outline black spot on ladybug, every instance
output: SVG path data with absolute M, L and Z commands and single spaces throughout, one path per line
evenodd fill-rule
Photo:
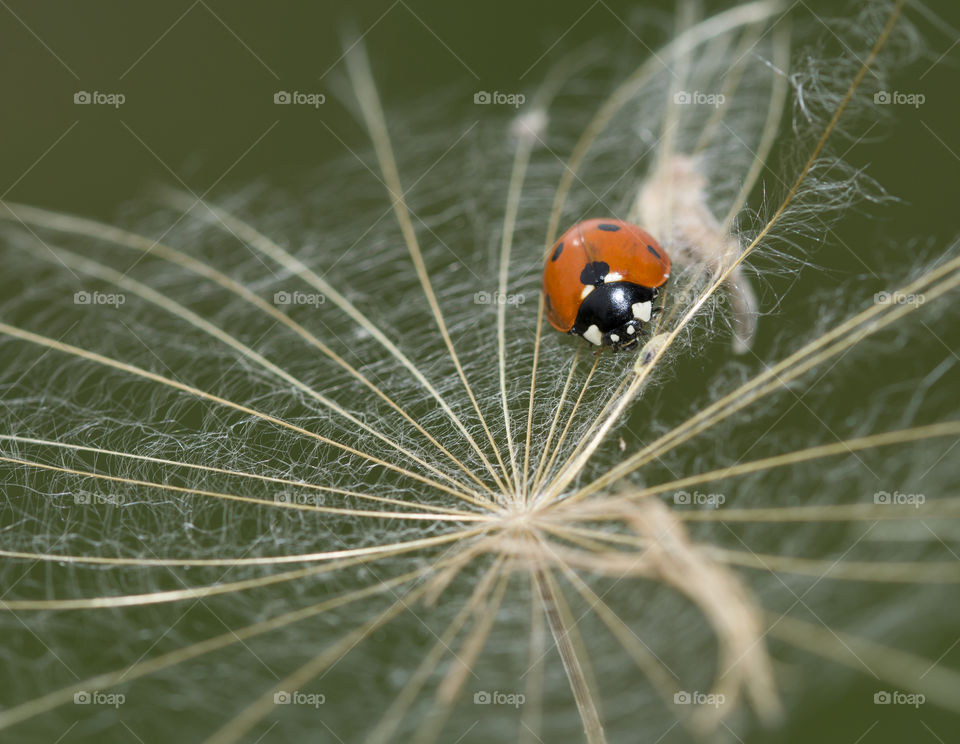
M 546 308 L 548 312 L 552 311 L 552 302 L 550 297 L 548 293 L 545 296 L 545 302 Z
M 602 223 L 597 225 L 598 229 L 605 231 L 611 232 L 615 232 L 621 230 L 620 226 L 608 223 Z
M 564 246 L 563 242 L 557 243 L 557 245 L 551 257 L 551 261 L 556 261 L 560 256 Z
M 658 259 L 661 259 L 661 257 L 657 250 L 652 247 L 651 245 L 647 245 L 647 248 L 650 253 Z
M 609 263 L 600 261 L 588 263 L 583 269 L 579 278 L 584 285 L 592 285 L 597 286 L 602 284 L 605 276 L 610 272 Z

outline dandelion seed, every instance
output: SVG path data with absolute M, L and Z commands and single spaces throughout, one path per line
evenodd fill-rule
M 958 673 L 935 659 L 950 649 L 919 647 L 899 632 L 909 624 L 940 632 L 950 615 L 925 612 L 960 575 L 941 523 L 960 516 L 957 499 L 944 495 L 957 470 L 949 451 L 960 436 L 951 366 L 915 370 L 877 407 L 868 373 L 847 367 L 877 338 L 899 359 L 903 343 L 939 342 L 914 331 L 945 316 L 960 282 L 960 258 L 948 250 L 883 290 L 917 302 L 870 301 L 877 289 L 845 293 L 846 307 L 757 324 L 765 285 L 750 267 L 758 259 L 799 275 L 810 241 L 858 200 L 880 198 L 868 178 L 843 161 L 887 68 L 905 61 L 912 36 L 900 2 L 869 8 L 841 29 L 838 57 L 815 48 L 821 25 L 762 0 L 700 19 L 683 3 L 674 33 L 625 77 L 602 70 L 610 54 L 569 52 L 530 94 L 528 108 L 497 115 L 494 95 L 476 93 L 481 109 L 448 143 L 395 125 L 362 42 L 348 44 L 343 63 L 371 149 L 337 166 L 336 188 L 293 199 L 269 191 L 208 199 L 168 191 L 140 224 L 127 228 L 5 200 L 0 345 L 3 351 L 0 465 L 5 483 L 0 548 L 5 688 L 0 731 L 40 740 L 76 722 L 99 737 L 132 710 L 164 741 L 190 732 L 220 743 L 263 737 L 294 741 L 325 727 L 343 741 L 631 741 L 678 728 L 698 742 L 726 728 L 740 739 L 808 717 L 792 686 L 780 685 L 775 658 L 788 657 L 805 688 L 846 685 L 822 673 L 820 656 L 955 712 Z M 564 252 L 558 230 L 601 213 L 608 228 L 637 223 L 650 234 L 649 255 L 674 260 L 659 296 L 634 298 L 626 325 L 582 330 L 585 339 L 639 348 L 626 355 L 596 354 L 544 328 L 557 309 L 540 289 L 540 270 Z M 869 534 L 879 524 L 924 524 L 930 535 L 894 549 Z M 574 297 L 580 308 L 630 277 L 626 268 L 610 265 Z M 124 696 L 117 710 L 99 710 L 92 692 Z M 857 404 L 857 417 L 842 416 L 845 396 Z M 738 362 L 714 338 L 730 335 Z

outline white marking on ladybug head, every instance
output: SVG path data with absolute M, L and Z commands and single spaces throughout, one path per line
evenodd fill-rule
M 632 311 L 635 318 L 644 322 L 648 322 L 650 319 L 652 311 L 652 304 L 649 300 L 645 302 L 637 303 L 632 304 Z
M 594 345 L 598 346 L 602 345 L 602 335 L 597 325 L 593 324 L 582 334 L 584 338 Z
M 619 335 L 615 334 L 611 334 L 610 338 L 612 342 L 617 343 L 620 339 Z
M 610 272 L 605 276 L 603 282 L 608 283 L 622 281 L 624 277 L 621 273 L 617 272 Z
M 626 330 L 628 334 L 633 335 L 636 331 L 635 327 L 631 324 L 632 325 L 628 325 Z
M 581 292 L 581 300 L 585 299 L 594 289 L 594 285 L 585 285 Z

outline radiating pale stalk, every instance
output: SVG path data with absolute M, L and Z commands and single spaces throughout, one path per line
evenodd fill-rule
M 960 498 L 940 498 L 926 502 L 922 511 L 910 504 L 876 504 L 870 503 L 848 504 L 816 504 L 812 505 L 746 508 L 725 508 L 721 510 L 685 510 L 676 512 L 679 520 L 693 522 L 747 522 L 802 523 L 809 522 L 911 520 L 960 518 Z
M 602 476 L 578 491 L 572 498 L 578 500 L 604 487 L 662 454 L 736 413 L 763 396 L 782 389 L 790 382 L 814 367 L 850 348 L 861 340 L 882 330 L 909 313 L 919 309 L 920 304 L 874 304 L 806 345 L 783 360 L 755 376 L 735 390 L 715 401 L 669 432 L 612 468 Z M 927 273 L 896 292 L 903 294 L 923 294 L 926 300 L 934 300 L 960 287 L 960 256 Z
M 691 486 L 810 461 L 825 457 L 852 454 L 859 451 L 946 436 L 960 436 L 960 421 L 950 421 L 936 424 L 870 435 L 812 447 L 713 470 L 655 485 L 632 490 L 621 497 L 629 501 L 635 501 L 659 494 L 682 490 Z M 570 501 L 570 507 L 577 502 Z
M 127 363 L 38 334 L 0 322 L 0 332 L 45 348 L 52 349 L 107 366 L 192 395 L 198 398 L 219 404 L 290 430 L 409 477 L 460 498 L 463 494 L 459 491 L 421 475 L 365 453 L 324 436 L 252 408 Z
M 62 249 L 52 249 L 53 255 L 66 265 L 100 278 L 163 309 L 238 352 L 244 358 L 250 360 L 348 421 L 354 426 L 370 434 L 399 452 L 421 467 L 446 481 L 459 492 L 464 490 L 463 484 L 421 458 L 377 429 L 367 424 L 338 403 L 277 365 L 218 326 L 206 320 L 184 306 L 146 285 L 99 262 L 84 258 L 70 251 Z M 463 493 L 461 499 L 480 506 L 484 504 L 468 493 Z
M 355 565 L 366 564 L 420 550 L 424 547 L 414 541 L 414 545 L 395 545 L 394 549 L 362 554 L 356 557 L 267 576 L 229 582 L 220 582 L 204 586 L 190 586 L 183 589 L 143 593 L 134 595 L 104 596 L 85 598 L 30 600 L 12 600 L 0 599 L 0 610 L 15 611 L 60 611 L 107 608 L 133 607 L 181 601 L 191 599 L 200 599 L 254 589 L 334 572 Z M 463 535 L 455 535 L 456 540 L 463 540 Z M 435 541 L 435 546 L 444 543 Z
M 396 218 L 399 225 L 430 309 L 453 364 L 491 446 L 503 477 L 499 484 L 505 493 L 510 493 L 506 486 L 510 478 L 496 442 L 483 415 L 450 337 L 443 312 L 437 300 L 405 199 L 387 125 L 369 66 L 369 62 L 362 48 L 355 47 L 346 56 L 348 71 L 369 132 Z
M 377 385 L 309 331 L 275 306 L 267 302 L 242 284 L 196 258 L 156 240 L 97 221 L 25 205 L 4 201 L 0 219 L 15 219 L 21 223 L 73 235 L 83 235 L 153 256 L 186 269 L 219 285 L 291 330 L 363 384 L 398 413 L 444 454 L 466 475 L 490 495 L 489 487 Z M 234 224 L 234 218 L 222 214 L 220 223 L 238 237 L 244 234 L 243 226 Z M 343 305 L 360 315 L 341 295 L 333 293 L 328 295 L 333 304 Z M 197 201 L 188 196 L 190 209 L 197 205 Z M 277 257 L 283 258 L 285 253 L 278 249 Z
M 422 595 L 424 588 L 422 584 L 412 588 L 377 616 L 355 628 L 290 674 L 280 680 L 253 702 L 245 707 L 212 735 L 203 741 L 207 744 L 233 744 L 239 741 L 255 726 L 275 709 L 275 694 L 282 691 L 297 690 L 337 663 L 357 645 L 377 630 L 396 618 Z
M 737 258 L 719 274 L 697 300 L 692 303 L 676 326 L 668 332 L 668 338 L 657 350 L 652 360 L 637 371 L 624 396 L 619 400 L 589 439 L 589 443 L 583 450 L 553 481 L 547 490 L 548 498 L 557 498 L 581 471 L 648 379 L 651 372 L 673 342 L 701 310 L 709 299 L 764 239 L 790 205 L 819 157 L 854 94 L 890 36 L 902 9 L 904 0 L 897 0 L 884 27 L 850 85 L 789 190 L 769 220 Z
M 301 261 L 252 226 L 216 206 L 202 202 L 204 208 L 216 217 L 217 221 L 225 225 L 251 247 L 276 261 L 319 291 L 368 333 L 399 362 L 403 365 L 440 406 L 474 450 L 493 479 L 502 487 L 498 475 L 470 432 L 435 387 L 403 351 L 374 323 L 334 287 Z M 185 207 L 190 208 L 195 206 L 195 202 L 188 199 Z M 170 200 L 178 201 L 176 195 Z M 179 203 L 183 204 L 182 194 Z
M 597 595 L 575 571 L 561 561 L 559 564 L 565 576 L 583 598 L 585 602 L 607 627 L 610 632 L 650 682 L 655 691 L 664 703 L 668 705 L 672 704 L 674 694 L 679 688 L 679 679 L 674 671 L 636 634 L 634 630 L 605 603 L 601 596 Z
M 606 99 L 584 130 L 566 163 L 556 190 L 548 221 L 543 251 L 544 260 L 556 240 L 560 222 L 569 192 L 592 145 L 620 111 L 665 65 L 688 54 L 705 42 L 722 36 L 738 28 L 765 21 L 784 8 L 781 3 L 762 0 L 744 4 L 718 14 L 694 26 L 657 51 L 645 62 Z M 544 301 L 541 294 L 538 306 L 529 402 L 527 450 L 529 445 L 541 343 L 544 324 Z
M 387 744 L 430 676 L 436 671 L 445 654 L 454 654 L 450 646 L 468 619 L 485 601 L 502 564 L 503 558 L 498 556 L 477 582 L 469 599 L 465 602 L 423 659 L 407 680 L 400 692 L 365 739 L 366 744 Z
M 488 515 L 478 514 L 463 516 L 432 512 L 394 512 L 321 506 L 263 499 L 136 479 L 52 465 L 36 461 L 0 456 L 0 461 L 60 473 L 80 476 L 138 487 L 155 488 L 172 492 L 284 509 L 351 516 L 386 519 L 419 520 L 423 521 L 486 522 L 492 518 Z
M 381 581 L 374 584 L 307 607 L 282 614 L 264 621 L 233 630 L 149 659 L 136 661 L 133 665 L 94 676 L 12 707 L 0 711 L 0 730 L 4 729 L 73 701 L 75 693 L 82 690 L 108 690 L 122 683 L 127 684 L 141 678 L 213 652 L 256 637 L 323 614 L 373 596 L 390 591 L 394 588 L 424 575 L 432 569 L 429 565 L 396 577 Z
M 525 678 L 525 700 L 523 708 L 519 738 L 519 744 L 536 744 L 543 741 L 541 737 L 543 721 L 544 688 L 546 645 L 547 637 L 544 615 L 537 601 L 537 589 L 532 572 L 528 572 L 530 580 L 530 640 L 528 652 L 528 666 L 526 672 L 521 676 Z
M 543 470 L 538 466 L 538 477 L 535 483 L 534 492 L 538 495 L 543 482 L 543 478 L 547 477 L 552 471 L 557 458 L 563 447 L 570 429 L 594 374 L 598 368 L 602 358 L 598 355 L 594 358 L 594 362 L 590 369 L 581 386 L 580 391 L 570 411 L 558 441 L 552 452 L 549 453 L 549 460 Z M 548 448 L 545 448 L 541 458 L 541 467 L 547 456 Z
M 548 431 L 547 437 L 539 456 L 537 467 L 532 480 L 532 484 L 529 488 L 535 493 L 548 458 L 555 431 L 565 404 L 568 392 L 582 352 L 582 347 L 578 347 L 571 362 L 566 379 L 555 407 L 555 412 Z M 586 388 L 586 383 L 582 386 Z
M 171 466 L 232 477 L 237 477 L 294 488 L 300 488 L 359 499 L 407 507 L 416 502 L 368 494 L 352 490 L 322 485 L 304 481 L 270 476 L 244 471 L 240 471 L 188 462 L 124 452 L 96 447 L 8 434 L 0 434 L 0 441 L 5 441 L 45 446 L 79 452 L 85 452 L 137 461 Z M 462 510 L 430 504 L 431 510 L 447 514 L 464 516 L 471 514 Z
M 523 184 L 535 139 L 533 134 L 518 137 L 514 161 L 507 193 L 507 200 L 501 244 L 498 289 L 497 320 L 498 369 L 500 388 L 500 393 L 505 429 L 505 434 L 513 483 L 516 490 L 515 500 L 519 500 L 524 487 L 517 469 L 516 454 L 514 449 L 507 393 L 506 345 L 506 314 L 511 253 L 513 240 Z
M 928 702 L 954 712 L 960 712 L 960 697 L 956 694 L 960 686 L 960 674 L 943 665 L 894 648 L 844 632 L 799 620 L 795 618 L 767 612 L 768 635 L 821 658 L 869 674 L 887 683 L 923 694 Z
M 88 565 L 152 567 L 223 566 L 261 566 L 334 560 L 346 557 L 368 556 L 372 558 L 407 548 L 411 550 L 422 549 L 460 541 L 479 535 L 484 532 L 485 528 L 474 528 L 431 537 L 371 546 L 305 553 L 256 557 L 247 556 L 202 559 L 194 558 L 144 558 L 73 555 L 20 551 L 0 550 L 0 556 L 35 561 Z
M 556 583 L 550 576 L 545 566 L 531 568 L 542 606 L 558 650 L 580 714 L 588 744 L 603 744 L 606 739 L 595 702 L 593 693 L 590 689 L 582 663 L 576 652 L 570 636 L 570 628 L 564 620 L 558 605 L 558 597 Z
M 853 561 L 846 559 L 813 559 L 790 556 L 725 549 L 711 546 L 707 551 L 709 555 L 726 564 L 775 572 L 782 572 L 813 577 L 818 579 L 860 581 L 867 582 L 940 583 L 946 584 L 960 583 L 960 562 L 904 561 Z
M 449 668 L 437 687 L 434 704 L 417 731 L 410 740 L 411 744 L 434 744 L 438 739 L 467 678 L 482 652 L 497 619 L 512 572 L 509 560 L 507 567 L 499 572 L 498 580 L 495 587 L 480 610 L 476 612 L 474 626 L 452 658 Z

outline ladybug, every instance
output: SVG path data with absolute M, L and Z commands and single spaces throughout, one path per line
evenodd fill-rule
M 582 337 L 595 346 L 610 346 L 616 351 L 635 347 L 640 336 L 645 334 L 644 325 L 658 309 L 652 305 L 669 278 L 671 262 L 668 255 L 652 236 L 638 226 L 620 220 L 592 219 L 575 224 L 560 237 L 546 258 L 543 279 L 543 288 L 548 321 L 559 331 Z

